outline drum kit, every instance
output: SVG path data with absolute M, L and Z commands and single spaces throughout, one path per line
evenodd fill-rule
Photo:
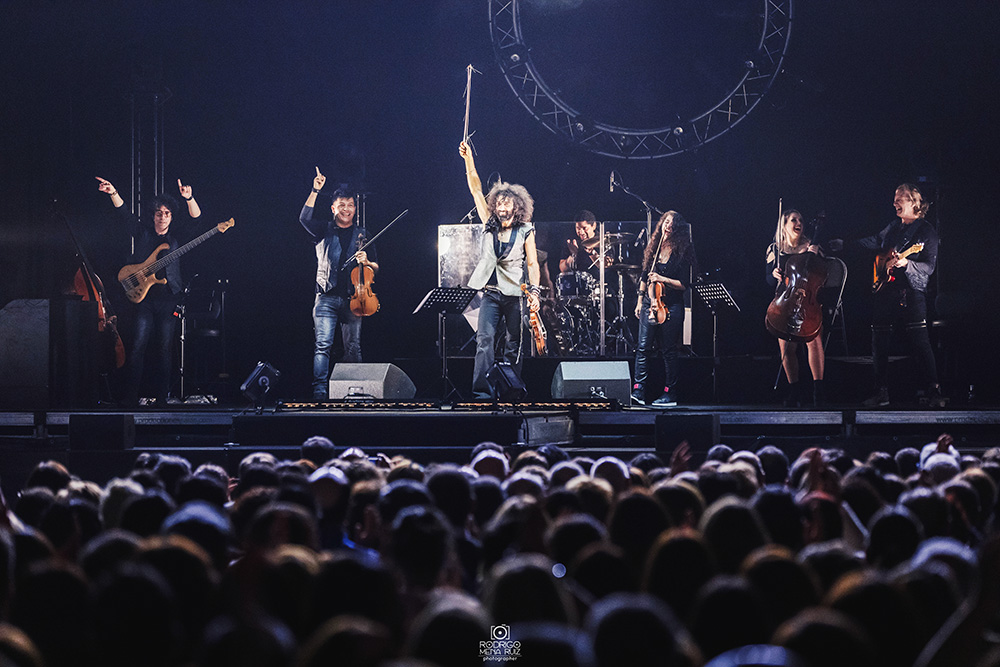
M 599 279 L 591 271 L 600 264 L 600 237 L 596 236 L 580 243 L 593 260 L 590 266 L 560 273 L 557 279 L 555 299 L 551 306 L 552 330 L 559 353 L 564 356 L 592 356 L 601 354 L 601 331 L 605 336 L 605 351 L 612 350 L 616 354 L 628 354 L 634 347 L 634 340 L 629 328 L 625 306 L 625 279 L 631 280 L 633 292 L 639 279 L 640 264 L 629 262 L 629 251 L 637 235 L 625 232 L 605 233 L 604 275 L 605 279 L 603 289 Z M 608 326 L 602 328 L 602 314 Z

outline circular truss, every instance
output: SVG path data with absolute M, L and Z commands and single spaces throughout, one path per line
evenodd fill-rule
M 590 120 L 588 116 L 567 104 L 543 79 L 532 60 L 530 47 L 526 44 L 520 23 L 520 0 L 489 0 L 490 32 L 496 58 L 507 82 L 522 104 L 536 120 L 549 130 L 591 152 L 622 159 L 652 159 L 678 154 L 695 149 L 731 130 L 761 101 L 780 72 L 789 44 L 793 15 L 793 0 L 762 0 L 762 12 L 758 14 L 759 37 L 755 53 L 745 61 L 740 78 L 718 103 L 688 120 L 655 129 L 621 127 Z

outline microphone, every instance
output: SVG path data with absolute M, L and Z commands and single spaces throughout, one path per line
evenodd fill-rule
M 615 180 L 615 175 L 614 171 L 611 171 L 610 175 L 609 188 L 609 192 L 612 193 L 614 192 Z
M 637 236 L 636 240 L 633 245 L 633 247 L 638 248 L 643 247 L 646 242 L 647 231 L 644 227 Z
M 478 208 L 474 207 L 460 220 L 460 224 L 467 220 L 474 221 L 474 215 Z

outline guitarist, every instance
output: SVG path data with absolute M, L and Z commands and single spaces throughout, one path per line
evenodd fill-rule
M 164 270 L 167 284 L 153 284 L 146 297 L 136 306 L 134 337 L 128 360 L 129 366 L 126 402 L 138 404 L 139 389 L 145 364 L 144 353 L 152 337 L 156 339 L 155 353 L 149 370 L 152 376 L 156 405 L 165 406 L 170 385 L 173 350 L 177 319 L 174 315 L 179 295 L 183 288 L 180 261 L 168 265 Z M 140 263 L 146 260 L 160 244 L 167 243 L 170 248 L 160 256 L 176 249 L 178 245 L 172 224 L 179 206 L 175 198 L 166 194 L 157 195 L 151 202 L 152 215 L 149 221 L 139 219 L 124 208 L 124 201 L 114 186 L 106 179 L 97 176 L 100 191 L 110 195 L 112 203 L 128 226 L 134 241 L 134 251 L 128 263 Z M 193 195 L 192 186 L 183 184 L 178 178 L 179 193 L 186 203 L 188 216 L 193 220 L 201 216 L 201 210 Z
M 905 182 L 895 190 L 894 205 L 898 220 L 892 222 L 876 235 L 861 240 L 861 245 L 885 258 L 885 266 L 891 277 L 875 294 L 872 330 L 872 350 L 874 366 L 876 393 L 864 402 L 865 407 L 881 407 L 889 404 L 888 383 L 888 349 L 893 324 L 902 323 L 911 346 L 911 351 L 919 366 L 930 407 L 943 407 L 946 402 L 940 391 L 935 360 L 929 338 L 926 319 L 927 315 L 926 291 L 930 276 L 935 270 L 939 244 L 937 232 L 925 217 L 929 206 L 916 186 Z M 899 255 L 917 244 L 923 244 L 922 250 L 905 257 Z

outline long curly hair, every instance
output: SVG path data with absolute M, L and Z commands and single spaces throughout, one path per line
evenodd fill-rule
M 669 210 L 662 215 L 645 249 L 642 272 L 644 276 L 649 273 L 656 258 L 667 217 L 673 215 L 673 222 L 671 230 L 663 242 L 670 250 L 671 255 L 676 255 L 682 258 L 688 255 L 693 265 L 695 262 L 693 246 L 691 240 L 691 226 L 677 211 Z
M 495 207 L 497 199 L 505 196 L 513 201 L 513 222 L 514 226 L 531 223 L 534 207 L 533 199 L 526 189 L 521 185 L 498 181 L 491 188 L 486 196 L 487 205 L 491 214 L 495 216 Z

